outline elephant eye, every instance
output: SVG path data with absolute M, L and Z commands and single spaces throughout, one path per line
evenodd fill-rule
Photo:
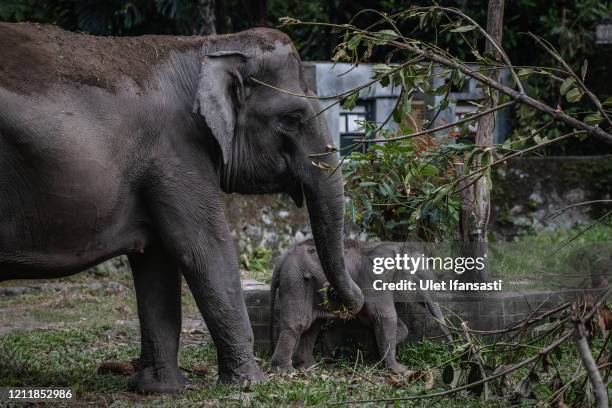
M 301 123 L 301 115 L 294 113 L 284 115 L 279 118 L 278 123 L 279 127 L 286 131 L 294 132 L 300 129 Z

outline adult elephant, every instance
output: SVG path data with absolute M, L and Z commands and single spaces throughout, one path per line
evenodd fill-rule
M 202 37 L 147 36 L 127 38 L 104 38 L 67 32 L 50 26 L 1 23 L 0 28 L 0 246 L 0 279 L 52 278 L 74 274 L 117 255 L 128 254 L 133 271 L 141 330 L 141 368 L 130 380 L 131 387 L 138 392 L 180 392 L 185 382 L 176 364 L 180 327 L 180 275 L 184 275 L 214 340 L 217 349 L 220 383 L 265 379 L 254 358 L 252 334 L 241 290 L 237 257 L 220 197 L 221 191 L 243 193 L 287 192 L 300 205 L 305 196 L 316 245 L 326 276 L 349 307 L 358 312 L 364 301 L 360 290 L 346 273 L 343 257 L 343 188 L 341 178 L 312 165 L 311 154 L 323 152 L 331 139 L 320 115 L 313 118 L 319 107 L 312 99 L 293 96 L 257 82 L 253 78 L 300 95 L 308 92 L 298 55 L 288 36 L 271 29 L 255 29 L 229 35 Z M 329 156 L 318 159 L 334 167 L 338 158 Z

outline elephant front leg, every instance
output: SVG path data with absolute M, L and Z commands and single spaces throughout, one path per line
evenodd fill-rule
M 292 355 L 301 335 L 301 332 L 296 331 L 295 328 L 283 328 L 281 327 L 276 347 L 273 355 L 271 359 L 271 367 L 274 372 L 283 373 L 293 370 L 292 361 Z
M 238 259 L 221 200 L 219 188 L 211 174 L 216 174 L 213 168 L 207 168 L 207 163 L 185 157 L 180 160 L 191 165 L 186 167 L 170 160 L 168 165 L 174 167 L 151 170 L 153 175 L 147 197 L 155 227 L 164 246 L 177 262 L 180 271 L 185 278 L 215 344 L 217 352 L 219 383 L 240 383 L 244 381 L 262 381 L 266 378 L 255 361 L 253 348 L 254 340 L 241 287 Z
M 183 268 L 183 273 L 206 323 L 216 347 L 219 370 L 219 382 L 227 384 L 238 384 L 245 381 L 256 382 L 265 381 L 265 376 L 255 361 L 253 348 L 254 340 L 242 291 L 238 266 L 232 239 L 228 236 L 226 240 L 216 244 L 204 251 L 208 256 L 204 258 L 193 259 L 189 257 Z
M 294 314 L 287 313 L 283 314 L 282 309 L 289 309 L 289 307 L 284 307 L 285 303 L 281 296 L 281 318 L 279 330 L 279 335 L 276 347 L 273 355 L 271 359 L 272 370 L 276 372 L 282 373 L 293 370 L 292 357 L 297 345 L 301 340 L 302 334 L 308 330 L 312 323 L 312 316 L 308 313 L 302 316 L 298 316 Z M 284 295 L 294 295 L 292 292 Z M 308 304 L 307 300 L 304 304 Z
M 133 390 L 140 393 L 179 393 L 183 391 L 186 382 L 177 365 L 177 356 L 181 324 L 181 301 L 180 294 L 181 278 L 176 265 L 166 253 L 159 248 L 148 248 L 144 254 L 133 255 L 129 257 L 134 279 L 140 323 L 141 335 L 141 351 L 139 369 L 129 380 L 129 387 Z

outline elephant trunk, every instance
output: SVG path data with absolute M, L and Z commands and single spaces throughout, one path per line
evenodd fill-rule
M 361 290 L 352 279 L 345 268 L 344 255 L 343 229 L 344 225 L 344 199 L 342 178 L 339 171 L 333 174 L 312 166 L 312 172 L 308 182 L 304 182 L 303 187 L 313 235 L 318 256 L 323 270 L 328 280 L 343 302 L 349 309 L 351 313 L 355 314 L 361 310 L 364 300 Z

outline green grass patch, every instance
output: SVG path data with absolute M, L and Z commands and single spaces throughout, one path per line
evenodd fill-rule
M 214 347 L 209 343 L 181 347 L 179 358 L 181 368 L 202 372 L 202 367 L 208 367 L 203 376 L 186 373 L 191 385 L 183 396 L 139 396 L 126 392 L 127 377 L 118 375 L 99 375 L 95 370 L 104 361 L 129 361 L 138 356 L 139 346 L 130 340 L 139 337 L 135 330 L 116 331 L 114 327 L 104 325 L 85 329 L 37 330 L 26 332 L 16 332 L 0 338 L 0 386 L 47 386 L 70 387 L 77 391 L 77 403 L 84 405 L 105 402 L 119 407 L 144 406 L 185 406 L 208 405 L 262 407 L 293 406 L 321 406 L 335 401 L 392 398 L 399 398 L 449 389 L 441 380 L 442 364 L 454 357 L 442 344 L 426 341 L 401 347 L 398 353 L 398 359 L 415 371 L 424 373 L 433 369 L 433 386 L 429 389 L 426 376 L 414 382 L 402 380 L 390 374 L 374 361 L 361 361 L 341 360 L 321 364 L 313 369 L 284 375 L 270 374 L 267 383 L 242 388 L 216 385 L 216 355 Z M 562 375 L 572 375 L 577 367 L 578 358 L 570 342 L 560 353 L 556 353 L 547 373 L 540 373 L 540 385 L 534 389 L 534 396 L 544 400 L 551 392 L 546 385 L 558 369 Z M 476 395 L 465 391 L 451 398 L 433 400 L 411 401 L 408 406 L 423 407 L 451 407 L 508 406 L 498 401 L 485 403 Z M 485 356 L 489 363 L 508 364 L 526 357 L 534 351 L 515 352 L 511 357 L 492 348 Z M 527 367 L 506 378 L 507 385 L 514 386 L 528 373 Z M 269 361 L 262 360 L 262 367 L 268 371 Z M 405 402 L 394 402 L 390 406 L 407 406 Z M 362 406 L 380 406 L 380 402 L 372 402 Z M 601 346 L 601 342 L 596 340 L 594 350 Z
M 523 236 L 512 242 L 494 242 L 489 245 L 489 260 L 492 273 L 495 278 L 503 278 L 505 282 L 505 289 L 523 290 L 528 289 L 583 288 L 589 286 L 592 282 L 612 274 L 612 225 L 600 224 L 585 231 L 585 227 L 554 231 L 547 233 Z

